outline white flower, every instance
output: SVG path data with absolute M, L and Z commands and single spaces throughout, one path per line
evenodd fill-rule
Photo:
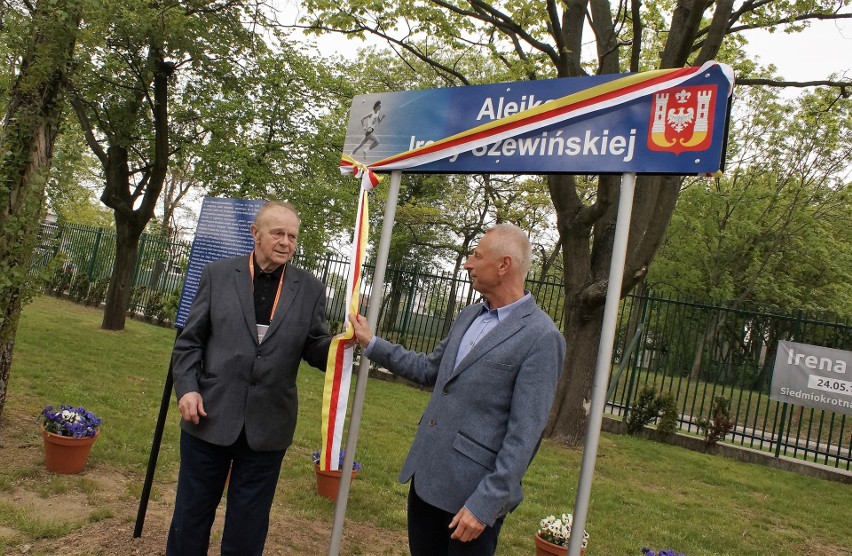
M 75 411 L 65 409 L 61 412 L 62 420 L 73 423 L 81 420 L 81 416 Z
M 573 522 L 573 516 L 570 514 L 562 514 L 559 519 L 552 515 L 544 518 L 540 521 L 540 526 L 539 535 L 549 541 L 563 546 L 567 546 L 571 533 Z M 587 546 L 589 536 L 588 532 L 584 531 L 582 547 Z

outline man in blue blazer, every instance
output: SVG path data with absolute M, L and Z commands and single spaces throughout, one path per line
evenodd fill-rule
M 398 479 L 404 483 L 411 480 L 408 503 L 409 546 L 412 556 L 463 555 L 492 555 L 504 517 L 522 501 L 521 480 L 535 453 L 553 401 L 565 351 L 565 339 L 546 313 L 540 310 L 523 284 L 531 264 L 531 247 L 525 232 L 512 224 L 502 224 L 489 229 L 465 264 L 475 288 L 486 300 L 463 309 L 447 336 L 430 355 L 412 352 L 373 335 L 365 318 L 359 315 L 350 316 L 358 343 L 365 348 L 364 355 L 396 374 L 434 389 Z
M 325 287 L 315 277 L 289 263 L 298 243 L 299 217 L 290 203 L 270 202 L 261 207 L 251 228 L 256 248 L 249 255 L 214 262 L 206 266 L 185 326 L 175 342 L 172 358 L 172 373 L 181 416 L 181 458 L 174 514 L 167 543 L 168 556 L 206 555 L 212 526 L 230 468 L 230 480 L 221 554 L 237 556 L 261 556 L 267 535 L 270 511 L 284 455 L 293 438 L 297 415 L 297 371 L 302 359 L 320 369 L 325 367 L 330 341 L 325 312 Z

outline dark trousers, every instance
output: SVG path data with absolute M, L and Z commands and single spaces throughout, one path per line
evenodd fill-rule
M 250 449 L 243 432 L 235 444 L 228 446 L 217 446 L 204 441 L 182 431 L 180 441 L 181 458 L 174 514 L 168 536 L 166 552 L 167 556 L 207 556 L 210 535 L 217 507 L 222 497 L 229 469 L 231 468 L 221 552 L 222 556 L 262 556 L 269 525 L 269 516 L 285 451 L 256 452 Z
M 431 505 L 424 501 L 416 494 L 414 486 L 414 479 L 412 479 L 408 497 L 408 525 L 409 547 L 412 556 L 492 556 L 496 549 L 499 534 L 504 518 L 499 518 L 492 527 L 486 527 L 477 539 L 467 542 L 450 539 L 452 532 L 448 527 L 455 515 Z

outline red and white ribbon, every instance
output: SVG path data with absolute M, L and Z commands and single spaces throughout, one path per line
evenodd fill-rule
M 353 346 L 349 345 L 354 336 L 352 327 L 347 318 L 344 323 L 345 327 L 344 332 L 334 337 L 330 346 L 326 369 L 322 408 L 322 442 L 319 465 L 321 470 L 337 470 L 339 466 L 339 454 L 351 380 L 353 355 Z M 362 186 L 365 182 L 370 186 L 361 188 L 359 198 L 346 290 L 346 314 L 357 314 L 360 302 L 360 290 L 362 270 L 368 241 L 369 214 L 368 209 L 368 191 L 374 187 L 368 174 L 377 177 L 372 172 L 362 171 L 366 179 L 362 179 Z

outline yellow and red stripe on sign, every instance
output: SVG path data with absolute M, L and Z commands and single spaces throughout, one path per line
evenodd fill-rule
M 676 86 L 715 66 L 719 66 L 733 85 L 733 75 L 729 67 L 711 60 L 700 67 L 691 67 L 659 70 L 630 74 L 618 79 L 568 95 L 515 114 L 498 119 L 408 151 L 396 154 L 365 166 L 344 155 L 340 163 L 342 172 L 356 171 L 359 167 L 369 171 L 404 170 L 453 156 L 509 138 L 625 104 L 632 101 Z
M 319 465 L 321 470 L 337 470 L 339 466 L 339 453 L 348 402 L 353 356 L 353 347 L 349 342 L 355 337 L 351 325 L 346 319 L 344 332 L 333 338 L 330 346 L 326 369 L 322 408 L 322 442 Z M 375 186 L 371 185 L 360 189 L 352 251 L 350 257 L 345 306 L 347 314 L 357 314 L 360 302 L 360 289 L 362 268 L 368 240 L 369 215 L 368 210 L 368 190 Z M 371 183 L 368 177 L 366 183 Z

